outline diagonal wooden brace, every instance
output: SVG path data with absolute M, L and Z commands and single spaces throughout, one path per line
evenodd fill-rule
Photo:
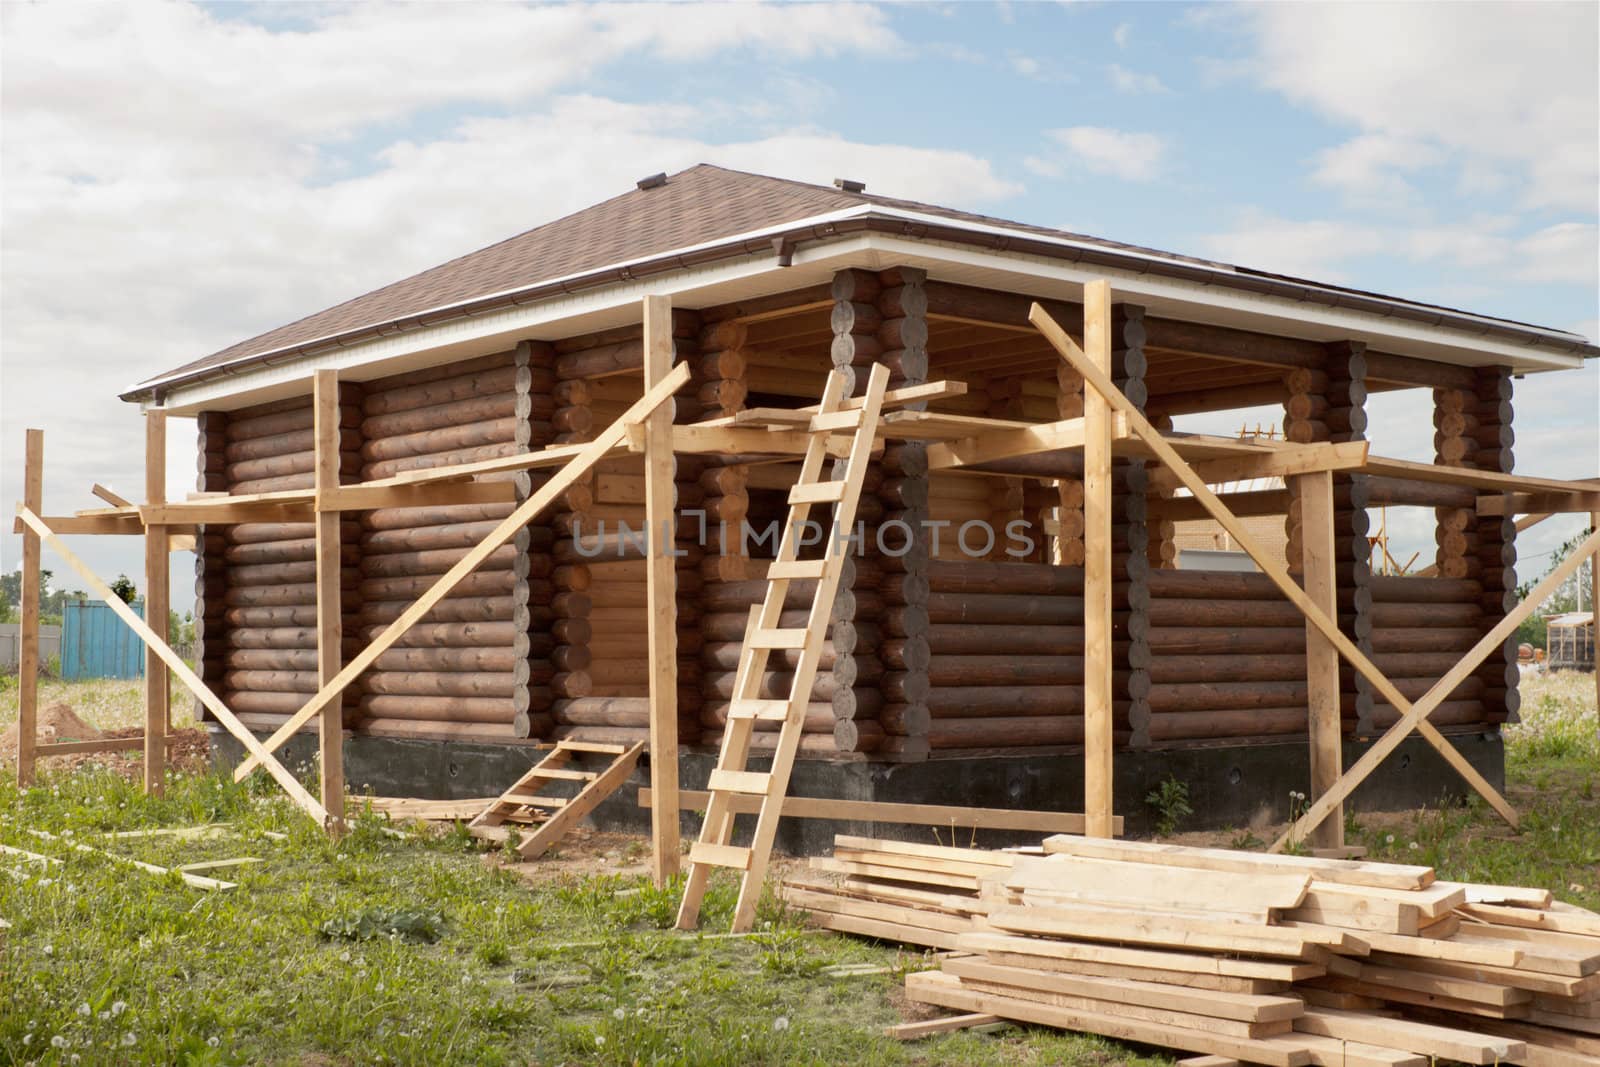
M 167 666 L 171 671 L 261 763 L 297 804 L 321 825 L 326 823 L 327 811 L 262 745 L 221 700 L 155 632 L 80 559 L 67 548 L 47 525 L 27 507 L 19 505 L 17 513 L 20 519 L 72 567 L 100 599 L 106 603 Z
M 1273 846 L 1274 852 L 1292 841 L 1300 840 L 1336 807 L 1420 724 L 1467 677 L 1516 630 L 1518 626 L 1568 579 L 1590 555 L 1600 549 L 1600 533 L 1592 533 L 1559 567 L 1539 583 L 1513 612 L 1505 617 L 1468 652 L 1458 663 L 1394 724 L 1321 796 L 1316 799 L 1302 816 Z
M 1414 718 L 1414 726 L 1442 756 L 1513 828 L 1519 824 L 1515 809 L 1426 718 L 1432 706 L 1411 717 L 1413 705 L 1312 600 L 1288 573 L 1284 565 L 1275 561 L 1127 397 L 1087 357 L 1061 326 L 1036 303 L 1030 309 L 1030 321 L 1074 368 L 1117 410 L 1126 414 L 1130 429 L 1178 479 L 1304 616 L 1404 719 Z
M 538 490 L 457 563 L 271 735 L 262 747 L 271 753 L 338 696 L 455 587 L 485 561 L 491 554 L 554 502 L 584 473 L 625 440 L 629 427 L 642 421 L 686 383 L 691 373 L 687 364 L 681 364 L 634 403 L 624 414 L 582 448 Z M 234 780 L 242 780 L 258 765 L 254 752 L 235 769 Z

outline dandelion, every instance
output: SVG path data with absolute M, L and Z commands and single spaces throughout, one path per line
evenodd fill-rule
M 133 1032 L 126 1032 L 121 1039 L 121 1044 L 125 1047 L 132 1047 L 138 1042 Z
M 88 1018 L 92 1013 L 92 1007 L 86 1002 L 80 1004 L 75 1012 L 81 1017 Z
M 1395 842 L 1395 836 L 1392 834 L 1387 835 L 1385 840 L 1387 845 L 1393 845 Z
M 53 956 L 54 952 L 54 947 L 50 944 L 46 944 L 42 950 L 43 954 L 47 956 Z
M 784 1016 L 778 1016 L 773 1023 L 773 1029 L 777 1032 L 786 1032 L 790 1025 L 789 1019 Z
M 103 1010 L 97 1013 L 97 1019 L 101 1021 L 106 1021 L 110 1019 L 110 1012 L 106 1010 Z
M 380 982 L 376 984 L 374 992 L 378 993 L 383 993 L 385 989 L 385 984 Z
M 616 1020 L 621 1021 L 625 1019 L 626 1013 L 625 1009 L 619 1006 L 613 1010 L 613 1016 Z
M 81 1063 L 81 1055 L 74 1053 L 69 1057 L 69 1063 L 75 1065 Z
M 111 1017 L 118 1017 L 127 1010 L 127 1004 L 121 1000 L 117 1000 L 111 1006 L 110 1011 Z
M 596 1046 L 604 1046 L 606 1040 L 603 1035 L 595 1035 Z
M 220 1039 L 216 1036 L 211 1036 L 207 1042 L 208 1046 L 212 1048 L 217 1048 L 220 1044 Z
M 23 1041 L 23 1046 L 30 1046 L 34 1036 L 32 1033 L 24 1034 Z
M 65 1037 L 61 1035 L 52 1036 L 51 1042 L 52 1048 L 63 1049 L 67 1047 L 67 1041 Z
M 1420 847 L 1417 841 L 1413 841 L 1408 844 L 1408 849 L 1412 851 L 1417 851 Z
M 351 959 L 351 953 L 347 950 L 342 953 L 340 958 L 342 962 L 349 962 Z

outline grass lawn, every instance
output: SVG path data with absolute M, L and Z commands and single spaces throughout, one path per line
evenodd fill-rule
M 116 767 L 82 766 L 19 792 L 12 770 L 0 771 L 0 843 L 63 858 L 51 867 L 0 855 L 0 915 L 14 925 L 0 961 L 0 1063 L 679 1063 L 1155 1064 L 1171 1058 L 1109 1041 L 1028 1029 L 949 1035 L 904 1046 L 880 1034 L 902 1018 L 902 975 L 926 964 L 919 953 L 807 930 L 769 902 L 756 937 L 734 939 L 672 933 L 677 893 L 656 891 L 639 875 L 550 874 L 553 864 L 510 864 L 458 831 L 395 837 L 370 816 L 337 842 L 323 836 L 260 776 L 240 786 L 211 776 L 174 775 L 167 798 L 149 799 Z M 1380 858 L 1434 864 L 1445 877 L 1545 886 L 1572 902 L 1600 908 L 1600 740 L 1596 739 L 1592 677 L 1558 676 L 1528 682 L 1522 726 L 1507 729 L 1512 800 L 1524 814 L 1524 833 L 1511 836 L 1482 805 L 1352 819 L 1352 835 Z M 232 892 L 206 892 L 69 846 L 76 842 L 164 866 L 246 856 L 263 862 L 205 872 L 240 883 Z M 233 830 L 210 839 L 109 838 L 109 832 L 220 822 Z M 724 879 L 706 899 L 705 931 L 726 930 L 734 883 Z M 854 963 L 882 964 L 886 974 L 831 977 L 827 967 Z M 12 695 L 0 708 L 0 727 L 15 715 Z

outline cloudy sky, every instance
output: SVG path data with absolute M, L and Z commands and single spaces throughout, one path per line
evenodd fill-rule
M 1593 3 L 1203 6 L 1181 4 L 658 6 L 114 4 L 0 4 L 3 80 L 0 102 L 0 499 L 19 499 L 24 426 L 47 430 L 47 511 L 89 506 L 96 479 L 135 497 L 142 488 L 140 417 L 114 395 L 133 381 L 620 192 L 642 175 L 704 161 L 821 182 L 845 175 L 897 194 L 1600 336 L 1597 296 L 1597 9 Z M 1588 369 L 1518 382 L 1518 469 L 1577 478 L 1600 469 L 1600 375 Z M 1425 393 L 1374 400 L 1374 451 L 1426 460 L 1432 451 Z M 79 539 L 76 546 L 102 573 L 138 572 L 136 543 Z M 1553 520 L 1523 538 L 1524 574 L 1579 524 Z M 172 487 L 192 487 L 192 424 L 174 424 Z M 1425 523 L 1399 515 L 1400 556 L 1433 550 Z M 19 538 L 0 540 L 5 568 L 17 566 Z

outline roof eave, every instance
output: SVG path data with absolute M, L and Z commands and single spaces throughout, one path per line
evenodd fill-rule
M 1576 359 L 1600 358 L 1600 347 L 1575 334 L 1319 285 L 1172 260 L 1078 242 L 906 212 L 886 207 L 865 205 L 861 208 L 818 216 L 785 225 L 593 270 L 342 332 L 305 343 L 252 354 L 224 364 L 149 379 L 119 394 L 122 401 L 160 403 L 161 394 L 194 383 L 225 377 L 247 367 L 296 360 L 378 337 L 424 329 L 449 321 L 507 307 L 536 303 L 610 285 L 770 251 L 776 257 L 802 243 L 868 233 L 969 245 L 995 252 L 1012 252 L 1226 288 L 1480 335 Z

